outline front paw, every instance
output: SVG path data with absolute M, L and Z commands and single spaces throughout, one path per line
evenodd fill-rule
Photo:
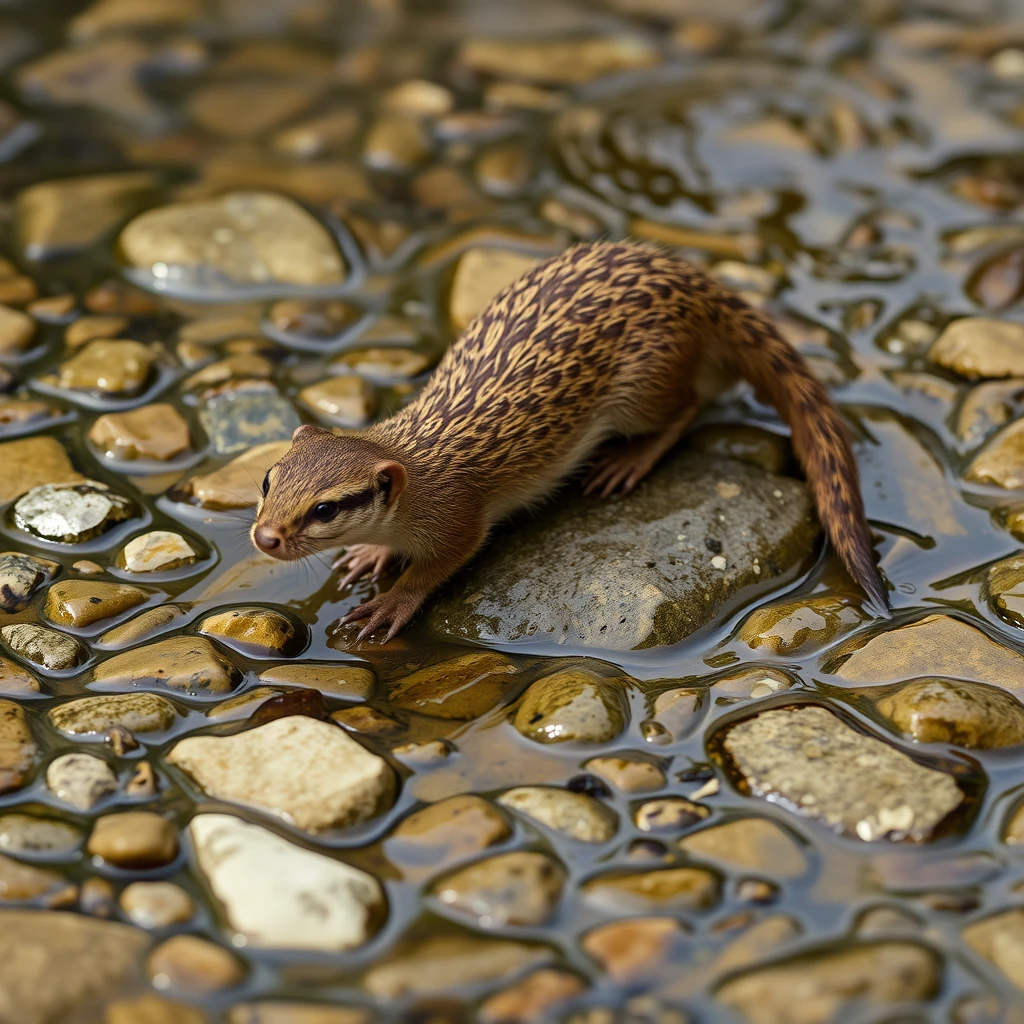
M 355 544 L 346 548 L 345 553 L 332 564 L 334 570 L 347 569 L 347 573 L 339 584 L 344 587 L 356 581 L 368 573 L 371 573 L 371 578 L 376 581 L 392 559 L 392 552 L 386 546 L 366 544 Z
M 356 639 L 362 640 L 370 635 L 386 629 L 386 634 L 380 642 L 385 643 L 393 638 L 413 617 L 422 603 L 424 597 L 397 586 L 390 590 L 376 595 L 368 601 L 349 611 L 343 618 L 344 623 L 367 620 Z

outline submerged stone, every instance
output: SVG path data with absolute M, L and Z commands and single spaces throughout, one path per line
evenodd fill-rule
M 16 653 L 26 661 L 50 671 L 63 671 L 84 663 L 89 657 L 85 647 L 73 636 L 29 622 L 22 623 L 0 627 L 0 638 Z
M 163 731 L 171 727 L 179 716 L 175 707 L 160 695 L 147 693 L 133 693 L 92 697 L 83 697 L 57 705 L 48 712 L 49 723 L 60 733 L 71 738 L 98 736 L 117 726 L 134 733 L 142 733 Z
M 21 610 L 27 605 L 38 588 L 51 579 L 60 571 L 60 564 L 18 552 L 0 552 L 0 611 L 12 614 Z
M 57 368 L 54 374 L 43 379 L 59 389 L 91 392 L 112 397 L 129 396 L 137 393 L 148 383 L 155 361 L 155 354 L 149 347 L 133 340 L 96 340 L 89 343 Z
M 254 446 L 222 467 L 211 472 L 194 476 L 179 488 L 176 495 L 177 499 L 190 499 L 203 508 L 220 511 L 255 507 L 261 498 L 260 485 L 267 471 L 276 462 L 290 449 L 290 439 Z
M 15 503 L 13 517 L 18 528 L 52 542 L 71 544 L 81 543 L 100 535 L 116 524 L 138 515 L 137 505 L 131 499 L 110 490 L 103 484 L 93 481 L 79 483 L 47 484 L 33 488 Z
M 540 743 L 578 742 L 599 743 L 611 742 L 623 729 L 628 715 L 623 692 L 626 678 L 607 679 L 581 668 L 560 670 L 534 682 L 524 694 L 512 719 L 514 727 L 526 737 Z
M 125 584 L 105 583 L 86 580 L 61 580 L 51 585 L 47 593 L 45 612 L 48 619 L 58 625 L 85 628 L 105 619 L 116 616 L 146 601 L 153 593 Z
M 209 616 L 202 620 L 197 627 L 198 632 L 217 637 L 228 646 L 252 657 L 270 657 L 297 654 L 306 641 L 305 633 L 286 615 L 270 609 L 258 607 L 244 607 L 232 609 Z
M 478 718 L 504 700 L 516 671 L 515 665 L 506 655 L 496 652 L 475 652 L 420 669 L 389 685 L 389 700 L 398 707 L 441 719 L 469 720 Z
M 846 599 L 827 595 L 780 605 L 773 605 L 755 610 L 744 621 L 739 630 L 739 638 L 753 648 L 766 648 L 776 655 L 789 655 L 819 648 L 831 642 L 867 620 L 867 616 Z
M 263 446 L 288 440 L 301 422 L 291 403 L 281 396 L 272 385 L 267 384 L 236 390 L 230 390 L 211 396 L 202 407 L 199 414 L 200 421 L 211 442 L 213 453 L 220 455 L 247 452 L 255 446 Z
M 158 685 L 196 695 L 206 695 L 224 693 L 232 689 L 240 675 L 236 667 L 204 637 L 179 636 L 160 641 L 119 654 L 98 665 L 93 674 L 95 687 L 103 689 L 133 689 L 141 685 Z
M 613 811 L 591 796 L 556 787 L 542 786 L 524 786 L 508 790 L 497 799 L 499 803 L 522 814 L 549 829 L 585 843 L 603 843 L 612 838 L 617 830 L 617 817 Z
M 986 378 L 998 378 L 1024 375 L 1024 325 L 982 317 L 966 317 L 950 323 L 929 350 L 929 358 L 939 365 L 969 379 Z
M 808 861 L 801 848 L 788 832 L 769 819 L 749 817 L 716 824 L 684 837 L 679 842 L 679 847 L 688 855 L 722 865 L 737 871 L 747 871 L 779 878 L 797 878 L 808 870 Z
M 188 425 L 181 415 L 171 404 L 155 403 L 120 413 L 108 413 L 98 418 L 89 431 L 89 440 L 106 455 L 120 459 L 166 461 L 188 450 L 190 445 Z

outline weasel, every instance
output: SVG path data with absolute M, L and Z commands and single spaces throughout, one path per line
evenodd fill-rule
M 251 536 L 257 548 L 279 559 L 297 559 L 339 544 L 347 549 L 332 567 L 346 569 L 343 586 L 398 560 L 408 565 L 393 587 L 348 612 L 345 621 L 366 621 L 358 637 L 384 632 L 385 643 L 408 623 L 427 597 L 480 549 L 494 525 L 514 512 L 547 497 L 580 468 L 591 463 L 584 487 L 605 497 L 630 491 L 680 439 L 703 404 L 741 376 L 752 383 L 760 399 L 772 403 L 788 425 L 828 540 L 878 615 L 889 615 L 887 592 L 875 563 L 847 429 L 828 392 L 768 318 L 705 273 L 680 258 L 645 244 L 599 242 L 579 245 L 542 262 L 500 292 L 448 350 L 420 394 L 397 414 L 358 433 L 338 434 L 306 424 L 294 433 L 290 450 L 268 471 Z M 626 440 L 608 450 L 602 446 L 615 436 Z

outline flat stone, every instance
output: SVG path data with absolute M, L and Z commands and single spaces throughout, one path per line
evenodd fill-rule
M 30 865 L 0 854 L 0 900 L 6 903 L 29 901 L 49 897 L 61 897 L 67 894 L 68 882 L 64 877 L 56 872 Z
M 92 755 L 83 753 L 68 753 L 55 758 L 47 767 L 46 776 L 47 786 L 57 799 L 81 811 L 88 811 L 99 802 L 117 790 L 117 776 L 106 761 Z
M 154 986 L 158 988 L 169 988 L 193 994 L 204 994 L 219 991 L 239 985 L 245 977 L 245 969 L 237 957 L 226 949 L 198 936 L 179 934 L 167 939 L 151 950 L 146 960 L 146 970 Z
M 584 669 L 573 668 L 559 671 L 534 682 L 523 695 L 511 722 L 523 736 L 540 743 L 578 742 L 591 743 L 608 743 L 620 734 L 624 728 L 628 713 L 623 694 L 627 679 L 607 679 Z
M 189 390 L 217 386 L 233 380 L 246 381 L 267 380 L 273 375 L 274 365 L 267 357 L 254 352 L 244 352 L 233 354 L 204 366 L 183 380 L 182 387 Z M 182 357 L 183 344 L 178 347 L 178 357 Z
M 529 974 L 521 980 L 487 998 L 478 1008 L 477 1017 L 481 1024 L 525 1024 L 546 1017 L 559 1004 L 585 991 L 586 983 L 576 975 L 564 970 L 549 968 L 542 968 Z
M 141 573 L 172 570 L 196 562 L 197 553 L 180 534 L 168 531 L 159 530 L 149 532 L 132 539 L 121 552 L 120 561 L 126 571 L 134 573 Z
M 722 697 L 745 700 L 762 698 L 791 688 L 795 682 L 794 678 L 781 670 L 755 666 L 730 673 L 715 679 L 712 689 L 715 698 Z
M 448 113 L 455 106 L 455 99 L 451 91 L 444 86 L 424 79 L 410 79 L 393 87 L 386 92 L 383 98 L 384 105 L 387 109 L 412 116 L 432 117 Z
M 749 872 L 785 879 L 799 878 L 808 870 L 808 861 L 802 849 L 787 831 L 769 819 L 748 817 L 717 824 L 686 836 L 680 840 L 678 845 L 687 855 L 712 862 L 740 872 Z
M 130 322 L 126 317 L 117 315 L 87 315 L 81 316 L 67 327 L 64 337 L 66 346 L 71 349 L 76 349 L 92 341 L 100 339 L 114 339 L 128 328 Z
M 41 425 L 43 421 L 55 418 L 59 413 L 54 407 L 46 402 L 19 398 L 8 398 L 0 397 L 0 426 L 22 426 L 30 424 Z M 0 373 L 0 387 L 9 386 L 9 381 L 5 381 L 5 375 Z
M 875 635 L 865 642 L 850 641 L 852 652 L 847 655 L 848 648 L 841 648 L 842 663 L 834 671 L 844 680 L 855 683 L 883 683 L 932 676 L 984 682 L 1015 691 L 1024 689 L 1024 656 L 993 640 L 980 629 L 947 615 L 930 615 L 925 618 Z
M 319 691 L 326 696 L 349 700 L 366 700 L 372 695 L 375 687 L 375 675 L 369 668 L 351 664 L 322 665 L 290 662 L 263 670 L 259 677 L 260 683 L 308 687 Z
M 171 292 L 211 297 L 247 287 L 265 289 L 286 286 L 309 288 L 341 284 L 345 276 L 345 265 L 335 243 L 325 228 L 293 200 L 268 192 L 231 192 L 212 199 L 195 200 L 152 209 L 134 219 L 121 234 L 119 246 L 130 264 L 151 274 L 153 281 Z
M 236 1003 L 225 1018 L 228 1024 L 293 1024 L 373 1024 L 372 1011 L 356 1007 L 346 1007 L 323 1003 L 305 1003 L 271 1000 L 263 1000 L 253 1003 Z M 124 1024 L 136 1024 L 132 1021 Z
M 180 606 L 167 604 L 158 606 L 143 612 L 128 621 L 101 634 L 96 643 L 108 648 L 114 648 L 130 646 L 176 623 L 184 614 Z
M 751 466 L 684 453 L 671 457 L 629 496 L 616 502 L 602 502 L 570 494 L 536 520 L 520 522 L 500 535 L 428 608 L 428 623 L 436 630 L 460 637 L 505 643 L 527 638 L 609 650 L 639 649 L 675 643 L 713 619 L 721 608 L 745 588 L 794 571 L 813 548 L 818 530 L 805 487 L 792 479 L 769 475 Z
M 1018 989 L 1024 989 L 1024 908 L 1012 908 L 992 915 L 975 922 L 964 928 L 962 936 L 967 945 L 977 954 L 992 963 L 997 970 Z
M 533 169 L 533 165 L 528 150 L 520 143 L 513 142 L 498 145 L 485 150 L 476 161 L 475 172 L 479 185 L 488 195 L 504 198 L 520 195 L 529 182 Z
M 988 685 L 941 678 L 926 678 L 907 683 L 896 692 L 881 699 L 877 705 L 878 710 L 894 728 L 915 741 L 923 743 L 946 743 L 973 749 L 995 749 L 1024 743 L 1024 707 L 1018 699 L 1003 690 Z
M 62 858 L 72 853 L 81 845 L 82 835 L 78 828 L 60 820 L 19 813 L 0 814 L 0 847 L 8 852 L 29 856 L 54 857 Z
M 224 391 L 209 398 L 199 411 L 199 419 L 211 443 L 213 452 L 218 455 L 233 454 L 275 442 L 288 440 L 301 422 L 291 403 L 281 396 L 272 385 L 268 385 L 233 391 Z
M 706 709 L 706 691 L 701 688 L 687 687 L 677 687 L 660 692 L 655 699 L 653 709 L 653 717 L 640 724 L 648 742 L 667 743 L 683 738 L 697 727 Z
M 156 187 L 156 177 L 148 172 L 127 172 L 62 179 L 33 185 L 18 194 L 15 204 L 16 232 L 24 255 L 32 261 L 73 254 L 94 246 L 127 217 L 140 208 Z
M 121 893 L 119 903 L 126 916 L 137 926 L 145 928 L 165 928 L 190 921 L 195 913 L 195 904 L 191 896 L 179 886 L 165 881 L 140 881 L 131 883 Z
M 422 164 L 430 156 L 430 138 L 421 122 L 413 117 L 389 114 L 381 117 L 370 127 L 364 142 L 362 154 L 365 163 L 376 170 L 390 172 L 409 172 Z
M 387 906 L 380 885 L 372 876 L 345 863 L 294 845 L 264 828 L 224 814 L 201 814 L 194 817 L 189 826 L 198 868 L 222 906 L 229 928 L 249 946 L 260 948 L 337 951 L 355 948 L 369 940 L 384 921 Z
M 202 1012 L 188 1005 L 152 994 L 144 994 L 133 998 L 121 999 L 108 1003 L 103 1024 L 206 1024 L 207 1019 Z
M 41 688 L 39 682 L 30 672 L 19 665 L 5 658 L 0 657 L 0 694 L 5 694 L 9 696 L 31 696 L 41 693 Z
M 432 892 L 441 904 L 475 920 L 481 927 L 541 926 L 553 916 L 558 904 L 566 878 L 565 870 L 558 861 L 543 853 L 518 851 L 497 855 L 477 862 L 446 877 L 434 886 Z
M 280 695 L 282 691 L 275 688 L 259 686 L 217 704 L 206 712 L 206 718 L 217 721 L 230 721 L 248 718 L 259 706 L 269 698 Z
M 101 535 L 115 525 L 138 514 L 137 506 L 131 499 L 110 490 L 104 485 L 95 481 L 84 481 L 80 483 L 47 483 L 32 488 L 15 502 L 13 520 L 18 528 L 52 542 L 68 544 L 77 544 Z
M 193 499 L 201 507 L 212 510 L 231 510 L 255 507 L 259 502 L 261 495 L 260 485 L 268 469 L 283 457 L 290 447 L 290 439 L 255 446 L 222 467 L 209 473 L 197 475 L 180 488 L 180 497 Z
M 315 342 L 335 339 L 360 318 L 361 311 L 347 302 L 336 300 L 298 299 L 284 299 L 273 304 L 268 315 L 276 330 L 306 342 Z
M 162 732 L 168 729 L 178 720 L 178 713 L 172 704 L 160 695 L 148 693 L 127 693 L 121 694 L 78 698 L 58 705 L 50 709 L 47 716 L 52 727 L 63 735 L 72 738 L 102 735 L 117 726 L 134 733 Z
M 482 312 L 497 293 L 530 270 L 539 262 L 538 258 L 515 250 L 498 248 L 473 247 L 466 250 L 459 259 L 454 275 L 449 303 L 449 313 L 454 329 L 461 331 Z
M 371 737 L 389 738 L 405 732 L 407 727 L 403 722 L 376 709 L 368 706 L 360 706 L 341 709 L 330 714 L 330 718 L 347 731 Z
M 297 653 L 305 643 L 305 637 L 290 618 L 278 612 L 263 607 L 241 607 L 214 614 L 203 619 L 197 627 L 198 632 L 216 637 L 229 646 L 251 657 L 277 657 Z
M 195 90 L 188 99 L 187 110 L 194 122 L 206 131 L 230 139 L 246 139 L 258 137 L 306 111 L 322 91 L 322 85 L 312 78 L 293 78 L 269 77 L 264 80 L 251 76 L 209 82 Z
M 107 1003 L 133 982 L 138 962 L 149 943 L 147 934 L 124 924 L 99 920 L 75 913 L 2 908 L 0 912 L 0 989 L 4 994 L 3 1011 L 8 1020 L 22 1024 L 51 1024 L 58 1021 L 74 1024 L 100 1020 Z
M 345 353 L 333 360 L 328 368 L 331 372 L 354 373 L 378 384 L 389 384 L 411 380 L 417 377 L 430 367 L 432 361 L 422 353 L 406 347 L 389 346 L 356 349 Z
M 20 353 L 29 347 L 36 333 L 36 324 L 32 317 L 18 310 L 13 309 L 0 303 L 0 354 L 9 355 Z
M 104 815 L 96 821 L 86 849 L 90 854 L 118 867 L 136 869 L 161 867 L 173 861 L 178 851 L 178 837 L 173 823 L 156 813 L 144 811 L 129 811 Z
M 579 841 L 589 843 L 602 843 L 611 839 L 617 831 L 617 819 L 615 813 L 592 797 L 556 787 L 526 786 L 508 790 L 497 799 L 500 804 L 524 815 L 547 828 Z
M 373 418 L 377 407 L 376 393 L 373 387 L 358 374 L 342 374 L 309 386 L 301 390 L 298 395 L 299 402 L 307 408 L 322 422 L 332 425 L 352 429 L 363 427 Z
M 675 952 L 681 948 L 687 929 L 677 920 L 670 917 L 646 917 L 623 920 L 600 926 L 587 933 L 581 941 L 582 950 L 597 961 L 605 973 L 619 983 L 636 981 L 654 977 L 670 960 Z
M 707 807 L 682 797 L 666 797 L 647 801 L 636 808 L 633 815 L 634 823 L 639 831 L 660 833 L 671 832 L 687 829 L 710 816 L 710 812 Z
M 6 503 L 41 485 L 82 482 L 85 478 L 74 469 L 63 446 L 53 437 L 44 436 L 25 438 L 0 444 L 0 459 L 5 471 L 0 481 L 0 503 Z
M 77 639 L 64 633 L 28 622 L 0 627 L 0 637 L 15 653 L 32 664 L 49 671 L 62 671 L 84 663 L 88 657 L 88 652 Z
M 805 705 L 772 709 L 728 727 L 721 743 L 731 768 L 753 795 L 774 800 L 807 817 L 815 818 L 836 831 L 868 841 L 889 840 L 923 841 L 931 839 L 942 822 L 962 805 L 966 797 L 951 775 L 923 766 L 879 740 L 856 731 L 823 707 Z
M 932 361 L 968 379 L 1024 376 L 1024 325 L 982 317 L 967 317 L 955 321 L 948 326 L 930 348 L 928 355 Z
M 739 631 L 738 638 L 752 648 L 766 648 L 776 655 L 788 655 L 820 649 L 866 621 L 868 617 L 847 599 L 826 595 L 789 603 L 764 607 L 755 610 L 743 622 Z
M 113 657 L 97 666 L 93 674 L 94 685 L 106 689 L 132 689 L 140 685 L 158 685 L 196 695 L 205 695 L 225 693 L 231 690 L 240 676 L 239 670 L 217 650 L 210 641 L 202 637 L 178 636 L 127 651 Z
M 1004 621 L 1019 628 L 1024 628 L 1024 558 L 1013 556 L 990 566 L 986 574 L 983 592 L 992 610 Z M 1010 522 L 1006 525 L 1012 530 Z
M 497 652 L 475 652 L 420 669 L 389 685 L 389 700 L 395 706 L 437 718 L 460 720 L 474 720 L 504 701 L 516 670 L 515 664 L 506 656 Z
M 891 1004 L 906 1004 L 929 1000 L 939 993 L 942 977 L 942 967 L 938 955 L 925 947 L 908 942 L 891 941 L 834 950 L 825 950 L 747 971 L 721 985 L 715 994 L 718 1001 L 751 1024 L 825 1024 L 844 1015 L 844 1011 L 856 1012 L 864 1008 L 879 1009 Z
M 414 944 L 401 947 L 397 952 L 371 968 L 364 977 L 363 985 L 370 994 L 380 999 L 394 999 L 408 995 L 426 995 L 443 992 L 453 988 L 493 982 L 550 960 L 551 954 L 546 947 L 510 941 L 457 935 L 440 935 L 426 938 Z
M 718 876 L 701 868 L 681 867 L 629 873 L 615 872 L 596 876 L 583 883 L 579 891 L 589 904 L 611 913 L 636 913 L 646 911 L 702 911 L 714 907 L 720 899 Z
M 60 389 L 85 391 L 107 396 L 126 396 L 138 393 L 149 381 L 155 358 L 154 352 L 147 346 L 133 340 L 98 340 L 91 342 L 59 366 L 54 374 L 44 377 L 45 381 Z
M 1024 487 L 1024 420 L 1017 420 L 997 432 L 991 439 L 974 457 L 964 471 L 965 479 L 972 482 L 994 485 L 1009 490 L 1016 490 Z
M 24 709 L 11 701 L 0 699 L 0 793 L 6 793 L 19 789 L 25 783 L 39 756 L 39 749 L 32 735 Z
M 85 628 L 105 619 L 117 616 L 143 603 L 152 596 L 152 592 L 124 584 L 106 583 L 87 580 L 61 580 L 49 586 L 45 609 L 46 617 L 56 625 Z
M 310 833 L 354 825 L 374 817 L 393 803 L 396 785 L 393 771 L 383 759 L 366 750 L 337 727 L 302 716 L 289 716 L 232 736 L 202 736 L 183 739 L 167 754 L 167 760 L 188 774 L 206 794 L 264 810 Z
M 105 414 L 97 419 L 88 433 L 89 440 L 104 454 L 118 459 L 166 461 L 188 450 L 190 446 L 189 426 L 172 404 L 154 403 L 123 412 Z
M 638 793 L 661 789 L 665 786 L 667 781 L 664 771 L 655 764 L 644 760 L 615 757 L 592 758 L 583 765 L 584 770 L 602 778 L 615 788 L 626 793 Z

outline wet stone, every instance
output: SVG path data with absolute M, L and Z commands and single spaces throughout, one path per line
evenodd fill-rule
M 80 317 L 67 327 L 64 337 L 66 346 L 71 349 L 76 349 L 94 340 L 103 339 L 114 339 L 129 326 L 129 321 L 126 317 L 115 315 L 85 315 Z
M 597 961 L 605 973 L 618 982 L 631 982 L 655 976 L 670 960 L 673 954 L 681 947 L 687 931 L 680 922 L 671 917 L 646 917 L 619 921 L 596 928 L 585 935 L 581 943 L 584 952 Z
M 91 480 L 80 483 L 46 484 L 33 488 L 15 503 L 13 517 L 15 525 L 20 529 L 49 541 L 67 544 L 77 544 L 101 535 L 113 526 L 138 514 L 137 507 L 131 499 L 110 490 L 104 485 Z
M 731 425 L 710 425 L 699 428 L 684 439 L 688 449 L 696 453 L 735 460 L 759 467 L 768 472 L 779 474 L 784 473 L 793 460 L 792 446 L 786 438 L 753 426 Z
M 495 248 L 474 247 L 469 249 L 460 257 L 453 279 L 449 310 L 453 326 L 458 330 L 463 330 L 488 304 L 497 293 L 537 265 L 537 258 L 515 250 Z
M 955 427 L 958 438 L 969 448 L 977 447 L 999 428 L 1017 418 L 1024 409 L 1024 378 L 1012 378 L 979 384 L 969 390 L 957 414 Z
M 190 446 L 188 425 L 177 410 L 169 404 L 157 403 L 118 413 L 108 413 L 98 418 L 88 433 L 89 440 L 104 454 L 117 459 L 167 461 L 188 450 Z
M 526 737 L 540 743 L 577 742 L 601 743 L 610 742 L 623 730 L 627 714 L 622 692 L 626 684 L 626 679 L 605 679 L 582 669 L 566 669 L 543 678 L 532 684 L 523 696 L 512 719 L 514 727 Z
M 363 161 L 375 170 L 390 172 L 409 172 L 422 164 L 430 156 L 430 141 L 425 129 L 416 118 L 398 115 L 387 115 L 379 119 L 370 128 L 363 146 Z
M 18 813 L 0 814 L 0 847 L 7 852 L 29 856 L 62 857 L 77 849 L 81 845 L 82 836 L 78 829 L 62 821 Z
M 137 394 L 148 383 L 155 360 L 154 352 L 147 346 L 132 340 L 97 340 L 91 342 L 57 368 L 55 373 L 43 378 L 45 382 L 63 390 L 77 390 L 115 397 Z
M 274 693 L 265 697 L 250 717 L 249 724 L 253 727 L 294 715 L 299 715 L 322 721 L 331 717 L 325 699 L 319 691 L 311 688 L 296 688 L 283 693 Z
M 131 693 L 104 696 L 80 698 L 60 704 L 48 711 L 48 718 L 53 728 L 69 738 L 103 735 L 115 727 L 121 727 L 133 733 L 161 732 L 170 728 L 178 718 L 178 713 L 171 703 L 157 694 Z
M 589 904 L 611 913 L 676 910 L 687 911 L 702 911 L 714 907 L 719 901 L 719 879 L 711 872 L 700 868 L 680 867 L 633 873 L 618 872 L 598 875 L 586 881 L 581 887 L 581 894 Z
M 765 648 L 777 655 L 788 655 L 817 649 L 832 642 L 867 620 L 867 616 L 845 598 L 823 596 L 783 605 L 774 605 L 755 610 L 744 621 L 739 630 L 739 639 L 753 648 Z
M 274 688 L 260 686 L 237 695 L 210 708 L 206 713 L 207 718 L 217 721 L 230 721 L 243 719 L 249 717 L 253 711 L 269 698 L 280 695 L 281 691 Z
M 27 605 L 38 588 L 51 579 L 61 570 L 58 563 L 18 552 L 0 552 L 0 611 L 10 613 L 20 611 Z
M 366 700 L 372 695 L 375 685 L 375 674 L 368 668 L 353 664 L 316 664 L 291 662 L 264 669 L 259 676 L 260 683 L 272 685 L 301 686 L 316 689 L 326 696 L 348 700 Z
M 199 418 L 205 432 L 210 439 L 213 452 L 219 455 L 247 452 L 256 445 L 265 446 L 271 442 L 288 440 L 301 423 L 292 405 L 267 384 L 263 387 L 234 391 L 226 391 L 209 398 L 200 410 Z
M 320 85 L 313 79 L 297 79 L 277 78 L 264 80 L 247 76 L 242 78 L 210 82 L 202 86 L 189 97 L 187 108 L 192 120 L 205 131 L 231 139 L 247 139 L 262 135 L 307 110 L 321 91 Z
M 543 968 L 529 974 L 521 980 L 491 996 L 482 1003 L 477 1012 L 481 1024 L 525 1024 L 542 1018 L 560 1003 L 570 999 L 586 990 L 586 983 L 576 975 L 564 970 Z
M 707 807 L 678 796 L 645 801 L 634 811 L 634 822 L 639 831 L 659 833 L 674 832 L 692 827 L 711 815 Z
M 732 769 L 754 795 L 780 802 L 802 815 L 820 820 L 834 830 L 871 842 L 882 839 L 920 841 L 931 839 L 944 820 L 964 803 L 964 794 L 950 775 L 921 765 L 876 738 L 860 734 L 823 707 L 806 705 L 769 710 L 730 727 L 720 743 Z
M 97 687 L 107 689 L 132 689 L 141 685 L 158 685 L 196 695 L 223 694 L 232 689 L 240 675 L 236 667 L 221 654 L 210 641 L 202 637 L 178 636 L 137 648 L 115 656 L 97 666 L 92 676 Z
M 1024 989 L 1024 909 L 1013 908 L 976 921 L 964 929 L 963 938 L 966 944 L 980 956 L 987 960 L 1018 989 Z
M 525 816 L 545 827 L 579 841 L 589 843 L 603 843 L 612 838 L 617 831 L 617 821 L 615 813 L 592 797 L 555 787 L 525 786 L 508 790 L 497 799 L 500 804 Z
M 290 449 L 290 439 L 255 446 L 222 467 L 211 472 L 195 476 L 180 489 L 181 498 L 190 498 L 203 508 L 219 511 L 256 507 L 260 498 L 260 484 L 269 468 Z
M 653 718 L 642 724 L 649 727 L 645 735 L 651 743 L 651 736 L 657 741 L 668 743 L 681 739 L 690 733 L 699 723 L 703 713 L 705 701 L 705 690 L 688 687 L 678 687 L 658 693 L 653 706 Z
M 143 811 L 130 811 L 104 815 L 96 821 L 87 845 L 88 853 L 118 867 L 132 869 L 145 869 L 165 866 L 174 860 L 178 851 L 178 840 L 174 824 L 157 813 Z
M 760 818 L 742 818 L 706 828 L 685 837 L 679 841 L 679 846 L 687 855 L 738 871 L 747 871 L 785 879 L 800 877 L 808 869 L 808 862 L 802 850 L 790 834 L 772 821 Z
M 374 347 L 354 350 L 340 356 L 330 364 L 329 369 L 332 373 L 354 373 L 376 383 L 389 384 L 410 380 L 422 374 L 430 365 L 430 359 L 421 353 L 409 348 L 395 346 L 393 347 Z
M 285 334 L 292 335 L 305 341 L 320 341 L 334 339 L 354 323 L 360 317 L 360 311 L 346 302 L 337 300 L 310 300 L 286 299 L 275 303 L 268 313 L 270 321 L 277 330 Z
M 324 423 L 351 429 L 365 426 L 374 416 L 377 404 L 375 391 L 369 383 L 356 373 L 332 377 L 303 389 L 298 394 L 299 401 Z
M 105 619 L 117 616 L 145 602 L 152 593 L 130 585 L 78 580 L 61 580 L 51 585 L 47 593 L 45 613 L 49 620 L 58 625 L 79 628 L 86 628 Z
M 56 872 L 30 865 L 0 854 L 0 901 L 7 903 L 29 901 L 47 897 L 59 899 L 67 893 L 68 881 Z
M 121 552 L 120 561 L 126 571 L 136 573 L 173 570 L 195 562 L 197 557 L 196 552 L 180 534 L 168 531 L 152 531 L 132 539 Z
M 363 1008 L 341 1006 L 319 1002 L 312 1003 L 271 1000 L 262 1000 L 254 1003 L 236 1003 L 225 1019 L 228 1024 L 373 1024 L 372 1012 Z
M 291 715 L 231 736 L 205 736 L 182 739 L 167 755 L 168 761 L 189 775 L 203 791 L 216 798 L 263 809 L 308 832 L 316 833 L 333 828 L 344 828 L 368 820 L 391 806 L 396 786 L 393 770 L 383 759 L 369 752 L 336 727 L 304 716 Z
M 532 171 L 532 164 L 528 151 L 519 143 L 506 143 L 491 148 L 484 152 L 476 162 L 476 175 L 481 188 L 490 195 L 497 197 L 511 197 L 521 193 L 529 181 Z
M 591 759 L 583 765 L 585 771 L 598 775 L 615 788 L 626 793 L 637 793 L 658 790 L 666 785 L 666 778 L 662 769 L 652 762 L 618 757 L 600 757 Z
M 119 902 L 122 910 L 132 923 L 144 928 L 165 928 L 190 921 L 195 912 L 195 905 L 191 896 L 179 886 L 169 882 L 160 881 L 154 882 L 141 881 L 131 883 L 122 891 Z
M 974 457 L 964 471 L 965 479 L 972 482 L 997 486 L 1005 489 L 1014 490 L 1024 487 L 1024 420 L 1017 420 L 997 432 L 991 439 Z
M 55 758 L 46 769 L 46 785 L 57 799 L 81 811 L 87 811 L 117 790 L 117 777 L 106 761 L 92 755 L 83 753 L 69 753 Z
M 266 829 L 225 814 L 201 814 L 193 818 L 189 826 L 198 868 L 221 904 L 230 929 L 251 947 L 264 948 L 339 951 L 363 945 L 378 930 L 386 914 L 386 902 L 380 886 L 371 875 L 330 857 L 296 846 Z
M 26 622 L 0 628 L 0 638 L 18 655 L 32 664 L 49 671 L 63 671 L 84 663 L 88 658 L 88 652 L 76 638 L 52 629 Z
M 6 503 L 42 485 L 70 483 L 77 483 L 85 479 L 74 469 L 63 446 L 53 437 L 30 437 L 0 444 L 0 461 L 5 471 L 0 481 L 0 502 Z
M 197 628 L 200 633 L 216 637 L 228 646 L 251 657 L 276 657 L 297 654 L 305 642 L 305 638 L 290 618 L 273 610 L 257 607 L 242 607 L 214 614 L 202 620 Z
M 173 936 L 151 950 L 146 960 L 146 969 L 155 988 L 162 989 L 169 988 L 193 994 L 203 994 L 237 986 L 245 978 L 245 970 L 236 956 L 224 948 L 198 936 L 182 934 Z
M 5 694 L 9 696 L 31 696 L 41 693 L 41 688 L 39 682 L 30 672 L 19 665 L 5 658 L 0 657 L 0 694 Z
M 495 652 L 476 652 L 420 669 L 389 686 L 389 700 L 397 707 L 442 719 L 475 720 L 505 700 L 516 671 L 514 663 L 505 655 Z
M 362 706 L 337 710 L 329 716 L 346 731 L 379 738 L 391 738 L 406 731 L 406 724 L 372 707 Z
M 423 79 L 413 79 L 404 82 L 390 89 L 382 99 L 387 109 L 410 116 L 420 116 L 425 117 L 438 116 L 448 113 L 454 105 L 455 100 L 450 90 L 439 84 Z
M 14 426 L 19 427 L 31 424 L 41 425 L 43 421 L 54 418 L 58 414 L 57 410 L 46 402 L 24 399 L 0 397 L 0 427 L 7 426 Z M 10 383 L 5 378 L 4 372 L 0 370 L 0 392 Z
M 164 604 L 143 612 L 120 625 L 116 626 L 100 635 L 96 643 L 108 648 L 116 648 L 130 646 L 176 623 L 183 615 L 182 609 L 176 605 Z
M 929 358 L 939 365 L 969 379 L 1024 376 L 1024 325 L 982 317 L 968 317 L 952 322 L 930 348 Z
M 31 732 L 24 710 L 18 705 L 10 701 L 0 699 L 0 793 L 6 793 L 19 789 L 25 783 L 39 756 L 39 751 Z
M 22 312 L 0 304 L 0 355 L 10 355 L 22 352 L 29 347 L 36 333 L 36 324 L 33 318 Z

